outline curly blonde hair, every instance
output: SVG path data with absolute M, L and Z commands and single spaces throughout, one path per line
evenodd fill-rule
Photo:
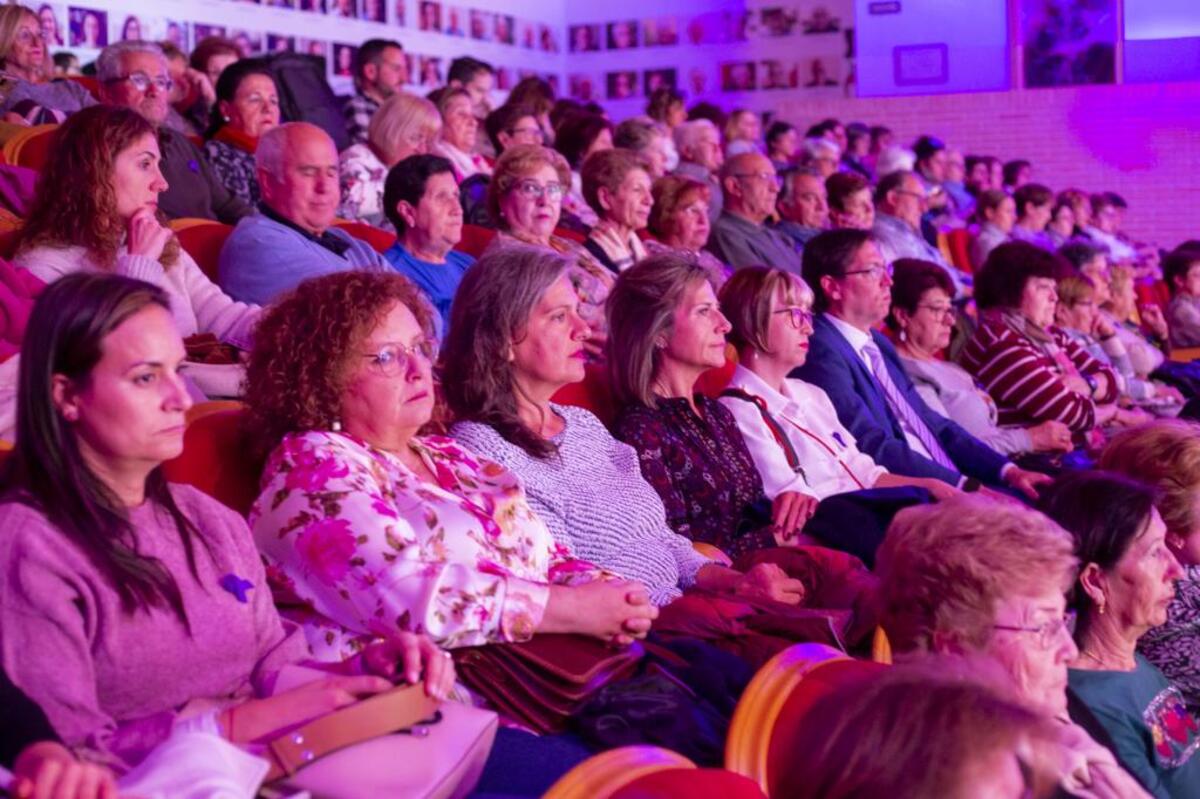
M 114 175 L 117 156 L 146 136 L 156 134 L 155 128 L 134 110 L 98 104 L 75 113 L 54 132 L 52 155 L 42 172 L 27 222 L 20 234 L 18 252 L 44 245 L 57 247 L 83 246 L 94 261 L 107 269 L 113 266 L 125 235 L 127 223 L 118 214 Z M 178 262 L 180 250 L 178 239 L 172 235 L 159 260 L 166 268 Z M 166 217 L 159 210 L 158 221 L 165 225 Z
M 896 515 L 877 554 L 876 572 L 880 579 L 881 622 L 896 652 L 932 651 L 935 632 L 976 650 L 983 648 L 991 637 L 997 603 L 1007 597 L 1036 594 L 1050 587 L 1065 594 L 1074 581 L 1077 565 L 1072 536 L 1045 515 L 1020 505 L 969 495 L 942 502 L 909 508 Z
M 287 433 L 311 430 L 331 430 L 340 416 L 342 397 L 349 374 L 349 364 L 363 341 L 398 302 L 409 309 L 428 336 L 433 330 L 431 314 L 419 289 L 400 274 L 352 270 L 309 279 L 278 299 L 260 318 L 247 367 L 244 399 L 248 407 L 246 428 L 254 442 L 255 454 L 264 458 Z
M 1200 489 L 1200 425 L 1177 419 L 1161 419 L 1121 432 L 1114 436 L 1100 457 L 1098 468 L 1123 474 L 1154 486 L 1159 492 L 1158 508 L 1169 531 L 1187 536 L 1196 530 L 1200 517 L 1200 504 L 1197 500 L 1197 493 Z

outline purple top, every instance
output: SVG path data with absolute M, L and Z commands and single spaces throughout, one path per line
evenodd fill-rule
M 670 527 L 691 540 L 715 545 L 734 559 L 744 553 L 776 545 L 770 531 L 770 502 L 765 496 L 763 483 L 732 413 L 718 402 L 698 393 L 694 400 L 702 416 L 697 416 L 684 398 L 658 399 L 655 410 L 642 406 L 625 408 L 614 426 L 615 436 L 637 450 L 643 475 L 661 496 Z
M 269 693 L 280 667 L 308 658 L 308 650 L 296 627 L 284 628 L 266 584 L 264 570 L 244 519 L 192 487 L 175 485 L 171 489 L 182 512 L 195 523 L 208 546 L 194 540 L 199 582 L 190 573 L 183 544 L 169 515 L 147 503 L 130 512 L 140 553 L 160 560 L 177 582 L 191 631 L 171 610 L 155 609 L 128 614 L 122 610 L 118 593 L 82 550 L 31 507 L 13 502 L 0 505 L 0 652 L 0 665 L 19 688 L 40 705 L 65 743 L 119 769 L 134 765 L 169 734 L 177 716 L 216 709 L 235 701 Z

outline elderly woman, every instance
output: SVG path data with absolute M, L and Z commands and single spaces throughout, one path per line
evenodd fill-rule
M 585 249 L 612 272 L 618 274 L 646 256 L 647 252 L 637 232 L 646 227 L 652 208 L 652 181 L 646 160 L 631 150 L 612 149 L 593 154 L 584 162 L 581 172 L 583 196 L 599 218 L 584 243 Z
M 863 597 L 854 586 L 862 583 L 844 555 L 791 549 L 775 558 L 800 579 L 792 579 L 770 558 L 747 557 L 736 571 L 705 558 L 669 526 L 661 497 L 642 475 L 635 450 L 615 439 L 590 411 L 551 402 L 557 391 L 584 378 L 583 343 L 589 334 L 569 279 L 569 263 L 551 253 L 535 248 L 514 246 L 489 252 L 466 273 L 456 298 L 441 363 L 445 398 L 456 421 L 451 432 L 461 443 L 511 469 L 521 480 L 534 511 L 550 527 L 557 541 L 588 561 L 646 586 L 653 602 L 665 610 L 655 627 L 701 635 L 694 608 L 706 602 L 685 590 L 695 588 L 741 603 L 766 599 L 794 605 L 804 598 L 827 607 L 847 607 Z M 747 632 L 712 630 L 716 638 L 746 640 Z
M 589 228 L 598 222 L 599 217 L 587 204 L 582 191 L 582 179 L 580 171 L 583 163 L 594 153 L 614 148 L 612 123 L 601 115 L 583 111 L 569 113 L 559 124 L 554 137 L 554 147 L 565 158 L 571 172 L 571 180 L 563 204 L 565 210 L 579 221 L 583 227 Z
M 812 326 L 812 293 L 801 279 L 781 269 L 748 266 L 736 273 L 720 290 L 721 309 L 731 325 L 729 338 L 738 351 L 738 363 L 720 402 L 734 417 L 762 481 L 766 496 L 772 498 L 793 490 L 819 503 L 838 497 L 819 511 L 829 513 L 829 525 L 821 518 L 805 527 L 805 532 L 834 547 L 852 552 L 870 565 L 893 512 L 900 507 L 959 493 L 941 480 L 896 476 L 859 450 L 852 434 L 841 424 L 827 395 L 818 387 L 787 376 L 806 361 Z M 848 517 L 846 503 L 869 502 L 878 512 Z M 882 489 L 910 487 L 924 491 L 877 491 L 868 495 L 856 493 L 873 488 Z
M 888 328 L 893 333 L 902 364 L 925 403 L 937 413 L 952 419 L 990 447 L 1007 455 L 1036 452 L 1064 452 L 1072 449 L 1071 432 L 1061 421 L 1049 420 L 1030 426 L 999 427 L 996 423 L 998 414 L 995 402 L 961 366 L 940 357 L 949 345 L 956 315 L 952 302 L 955 287 L 943 268 L 931 262 L 902 258 L 894 263 L 891 311 L 887 319 Z
M 180 373 L 185 353 L 167 293 L 151 284 L 116 275 L 74 274 L 55 282 L 40 295 L 31 315 L 21 363 L 17 444 L 7 463 L 0 506 L 0 570 L 0 668 L 43 709 L 65 744 L 121 772 L 135 765 L 179 725 L 244 746 L 391 685 L 366 671 L 415 681 L 424 665 L 426 691 L 443 696 L 454 680 L 451 666 L 426 637 L 402 632 L 344 662 L 323 667 L 333 674 L 324 680 L 269 697 L 276 678 L 286 666 L 310 659 L 301 634 L 280 621 L 250 532 L 241 516 L 190 486 L 167 484 L 160 465 L 182 452 L 186 413 L 191 403 Z
M 52 68 L 39 17 L 33 10 L 18 4 L 0 6 L 0 74 L 5 80 L 4 95 L 0 105 L 7 121 L 25 125 L 59 121 L 65 116 L 97 103 L 91 94 L 78 82 L 67 80 L 51 80 Z M 48 109 L 52 113 L 43 115 L 41 109 Z
M 280 107 L 277 89 L 271 73 L 260 61 L 244 60 L 233 63 L 222 72 L 215 87 L 217 101 L 212 110 L 212 119 L 206 135 L 205 152 L 215 175 L 229 190 L 249 205 L 256 206 L 260 199 L 260 191 L 256 174 L 255 154 L 259 137 L 280 122 Z
M 366 142 L 352 145 L 339 155 L 341 202 L 338 213 L 343 218 L 360 221 L 387 230 L 394 230 L 384 203 L 384 190 L 388 171 L 410 155 L 429 154 L 442 128 L 442 122 L 437 109 L 430 101 L 404 92 L 397 92 L 387 99 L 372 116 Z
M 711 228 L 709 214 L 710 186 L 680 175 L 670 175 L 656 180 L 652 188 L 652 206 L 647 222 L 647 228 L 654 238 L 643 241 L 649 255 L 671 250 L 693 256 L 723 282 L 733 270 L 705 248 Z
M 664 176 L 678 159 L 669 130 L 665 125 L 647 117 L 634 117 L 624 121 L 618 125 L 613 134 L 613 143 L 615 148 L 623 148 L 637 153 L 646 163 L 646 170 L 652 180 L 658 180 Z
M 1156 420 L 1148 425 L 1116 434 L 1103 453 L 1098 465 L 1103 469 L 1119 472 L 1150 484 L 1158 490 L 1156 504 L 1166 528 L 1166 544 L 1184 569 L 1184 575 L 1176 585 L 1176 596 L 1168 609 L 1167 622 L 1151 629 L 1138 640 L 1138 650 L 1181 691 L 1189 707 L 1194 713 L 1200 710 L 1200 661 L 1196 656 L 1200 642 L 1200 427 L 1178 420 Z
M 975 270 L 981 269 L 991 251 L 1000 245 L 1011 240 L 1011 235 L 1016 219 L 1016 207 L 1014 199 L 1001 189 L 989 189 L 979 193 L 976 199 L 975 217 L 979 224 L 979 231 L 971 244 L 970 258 Z
M 260 308 L 233 301 L 208 279 L 163 222 L 157 207 L 158 195 L 168 187 L 161 173 L 158 140 L 153 127 L 134 110 L 98 105 L 75 114 L 57 131 L 55 156 L 42 173 L 35 202 L 21 234 L 14 262 L 47 283 L 77 271 L 103 271 L 142 279 L 160 286 L 171 298 L 170 306 L 181 336 L 208 333 L 241 349 L 249 349 Z M 195 364 L 188 373 L 203 393 L 212 396 L 236 396 L 240 391 L 240 366 Z
M 1050 420 L 1062 422 L 1074 433 L 1084 434 L 1115 416 L 1119 386 L 1115 372 L 1089 356 L 1086 350 L 1053 326 L 1057 297 L 1056 284 L 1063 267 L 1058 257 L 1026 242 L 1009 242 L 994 249 L 975 279 L 975 298 L 980 311 L 979 326 L 962 353 L 962 365 L 982 384 L 998 406 L 1000 425 L 1029 427 Z
M 432 321 L 416 287 L 400 275 L 353 271 L 306 281 L 264 315 L 248 368 L 246 397 L 258 452 L 270 453 L 250 522 L 261 551 L 282 577 L 282 584 L 307 606 L 300 620 L 317 657 L 339 660 L 396 631 L 424 631 L 447 648 L 527 640 L 536 633 L 577 633 L 624 644 L 646 632 L 655 613 L 642 586 L 618 580 L 568 555 L 530 508 L 515 474 L 443 437 L 417 434 L 430 421 L 434 405 Z
M 823 137 L 809 137 L 802 142 L 800 149 L 799 166 L 808 167 L 817 171 L 822 179 L 826 179 L 838 171 L 841 154 L 839 147 L 835 142 Z
M 1146 377 L 1163 365 L 1166 359 L 1164 350 L 1169 340 L 1169 328 L 1162 310 L 1157 304 L 1139 304 L 1135 288 L 1135 275 L 1132 267 L 1121 265 L 1106 267 L 1108 256 L 1100 252 L 1082 271 L 1094 280 L 1104 277 L 1109 281 L 1109 300 L 1102 305 L 1101 315 L 1111 322 L 1118 337 L 1127 348 L 1134 371 L 1141 377 Z
M 831 227 L 870 230 L 874 226 L 875 212 L 871 184 L 860 175 L 853 172 L 836 172 L 825 180 Z
M 454 167 L 456 178 L 460 183 L 476 175 L 492 175 L 492 168 L 484 157 L 478 153 L 478 135 L 479 121 L 474 114 L 472 96 L 463 88 L 445 88 L 435 93 L 435 103 L 442 120 L 441 136 L 433 143 L 433 152 L 449 160 Z
M 613 274 L 577 243 L 554 234 L 561 216 L 563 199 L 569 188 L 571 177 L 570 169 L 562 156 L 554 150 L 536 145 L 519 145 L 506 150 L 496 162 L 494 174 L 488 188 L 487 200 L 489 212 L 498 225 L 501 235 L 493 246 L 503 246 L 513 240 L 548 248 L 572 258 L 570 279 L 580 298 L 580 311 L 590 327 L 589 349 L 594 356 L 599 354 L 607 326 L 604 317 L 604 305 L 613 284 Z
M 1060 741 L 1077 755 L 1059 772 L 1060 783 L 1067 793 L 1108 798 L 1146 796 L 1116 763 L 1113 756 L 1067 719 L 1068 699 L 1066 689 L 1068 666 L 1079 652 L 1071 638 L 1072 614 L 1068 614 L 1065 596 L 1077 572 L 1071 537 L 1064 530 L 1040 514 L 1015 503 L 999 503 L 977 495 L 965 495 L 946 502 L 907 509 L 897 515 L 878 554 L 876 572 L 881 580 L 878 598 L 882 612 L 881 625 L 898 660 L 927 653 L 967 656 L 997 666 L 1011 679 L 1016 697 L 1028 709 L 1059 722 Z
M 1073 589 L 1072 608 L 1078 616 L 1074 636 L 1079 651 L 1069 672 L 1069 689 L 1102 733 L 1106 733 L 1115 758 L 1155 797 L 1194 797 L 1200 782 L 1200 721 L 1188 708 L 1178 688 L 1167 681 L 1162 672 L 1136 650 L 1139 637 L 1165 623 L 1183 570 L 1166 542 L 1166 527 L 1155 505 L 1155 490 L 1141 483 L 1109 473 L 1082 472 L 1065 475 L 1044 491 L 1038 506 L 1071 533 L 1081 567 Z

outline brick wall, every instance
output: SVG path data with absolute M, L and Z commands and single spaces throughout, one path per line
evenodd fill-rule
M 910 143 L 921 133 L 932 133 L 968 153 L 996 155 L 1004 160 L 1023 157 L 1034 163 L 1034 179 L 1056 190 L 1072 186 L 1090 191 L 1110 189 L 1119 192 L 1131 204 L 1125 227 L 1132 236 L 1169 247 L 1187 238 L 1200 238 L 1200 82 L 1164 84 L 1139 84 L 894 98 L 835 99 L 780 103 L 777 114 L 804 127 L 826 116 L 888 125 L 896 132 L 899 142 Z

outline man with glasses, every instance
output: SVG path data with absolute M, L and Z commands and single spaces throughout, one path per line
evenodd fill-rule
M 774 228 L 789 237 L 797 249 L 801 249 L 810 240 L 828 227 L 829 211 L 825 181 L 817 171 L 809 167 L 789 168 L 782 173 L 783 185 L 777 203 L 777 210 L 781 220 Z
M 960 300 L 970 295 L 971 279 L 949 263 L 938 248 L 930 244 L 921 234 L 921 219 L 928 207 L 928 193 L 920 178 L 912 171 L 900 170 L 889 174 L 879 181 L 875 193 L 876 216 L 873 232 L 884 257 L 889 263 L 902 258 L 911 258 L 933 262 L 944 268 L 955 284 L 955 298 Z
M 331 137 L 322 129 L 309 123 L 293 122 L 268 129 L 259 140 L 255 156 L 257 178 L 262 198 L 257 213 L 242 220 L 230 235 L 221 250 L 218 263 L 219 284 L 231 296 L 242 301 L 266 305 L 307 278 L 352 269 L 391 270 L 386 261 L 368 244 L 333 225 L 340 199 L 338 151 Z
M 792 376 L 821 387 L 833 402 L 840 422 L 854 435 L 860 449 L 893 473 L 913 477 L 933 477 L 966 491 L 984 490 L 983 483 L 1008 486 L 1036 498 L 1036 486 L 1050 478 L 1022 470 L 949 419 L 929 409 L 905 373 L 894 347 L 878 330 L 891 305 L 891 267 L 871 233 L 854 229 L 840 229 L 820 234 L 809 242 L 803 253 L 803 277 L 814 292 L 816 317 L 808 359 Z
M 216 177 L 200 149 L 183 134 L 164 125 L 169 109 L 169 98 L 173 85 L 163 52 L 157 44 L 139 41 L 125 41 L 105 47 L 98 58 L 97 71 L 101 102 L 135 110 L 157 129 L 161 154 L 160 168 L 169 188 L 158 197 L 158 205 L 168 218 L 194 217 L 212 219 L 233 225 L 254 210 L 226 188 Z
M 723 211 L 713 226 L 709 246 L 716 256 L 735 269 L 748 266 L 767 265 L 800 274 L 800 256 L 790 238 L 766 225 L 766 220 L 774 214 L 776 201 L 780 191 L 780 179 L 768 158 L 758 153 L 743 153 L 732 157 L 725 162 L 720 173 L 725 199 Z

